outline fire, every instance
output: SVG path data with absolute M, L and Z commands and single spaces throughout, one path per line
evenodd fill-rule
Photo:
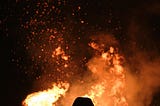
M 118 50 L 117 52 L 113 47 L 109 47 L 111 48 L 106 52 L 102 52 L 101 56 L 93 59 L 88 65 L 90 71 L 97 77 L 98 77 L 97 81 L 91 88 L 86 95 L 83 96 L 88 97 L 92 99 L 95 105 L 96 106 L 128 106 L 128 104 L 125 96 L 125 86 L 126 88 L 125 79 L 125 71 L 122 65 L 121 66 L 121 61 L 123 57 L 118 54 Z M 95 48 L 91 45 L 92 48 L 95 49 Z
M 123 56 L 122 56 L 118 53 L 118 49 L 113 47 L 110 47 L 108 51 L 103 50 L 97 46 L 99 45 L 95 43 L 91 43 L 88 45 L 102 54 L 94 56 L 87 64 L 88 68 L 92 73 L 94 75 L 90 78 L 92 78 L 96 80 L 91 83 L 91 86 L 84 85 L 88 88 L 83 95 L 78 95 L 78 91 L 77 93 L 71 91 L 71 93 L 77 94 L 76 96 L 88 97 L 92 99 L 95 106 L 128 106 L 127 100 L 126 97 L 126 85 L 125 80 L 126 82 L 125 70 L 122 65 Z M 65 95 L 69 88 L 69 83 L 61 83 L 57 85 L 53 83 L 53 87 L 50 89 L 33 93 L 27 96 L 23 103 L 24 106 L 60 106 L 58 105 L 58 101 L 63 95 L 62 101 L 66 98 Z M 63 60 L 67 61 L 69 57 L 69 56 L 65 54 L 64 50 L 59 46 L 53 52 L 52 57 L 55 58 L 59 55 Z M 69 64 L 64 64 L 64 67 L 68 67 Z M 67 106 L 68 104 L 66 105 L 63 101 L 63 106 Z
M 64 96 L 69 87 L 69 84 L 67 83 L 61 83 L 63 82 L 59 83 L 57 86 L 57 84 L 53 84 L 53 87 L 50 89 L 46 90 L 33 93 L 27 96 L 25 100 L 23 101 L 22 105 L 25 106 L 54 106 L 54 103 L 62 96 Z

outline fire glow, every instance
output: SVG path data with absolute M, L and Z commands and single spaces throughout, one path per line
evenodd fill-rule
M 94 103 L 95 106 L 128 106 L 128 105 L 126 98 L 125 89 L 126 86 L 125 81 L 125 70 L 123 69 L 121 61 L 123 57 L 118 54 L 118 50 L 112 47 L 110 47 L 108 51 L 104 52 L 104 50 L 101 51 L 101 55 L 96 56 L 91 59 L 87 64 L 88 70 L 90 70 L 91 71 L 93 75 L 93 79 L 97 79 L 96 80 L 91 86 L 86 86 L 89 90 L 84 91 L 87 93 L 78 96 L 78 92 L 76 96 L 88 97 L 92 99 Z M 70 88 L 68 83 L 63 83 L 63 86 L 59 86 L 62 85 L 58 83 L 58 85 L 54 84 L 52 89 L 50 89 L 33 93 L 28 95 L 26 99 L 23 101 L 23 105 L 26 106 L 60 106 L 57 104 L 59 103 L 55 104 L 61 97 L 68 98 L 65 95 Z M 60 48 L 62 47 L 57 47 L 59 48 L 56 48 L 52 55 L 52 57 L 54 57 L 60 55 L 63 60 L 62 56 L 65 56 L 65 52 Z M 96 50 L 99 50 L 98 44 L 92 43 L 88 45 Z M 62 102 L 63 106 L 66 106 L 66 104 Z M 65 60 L 68 61 L 68 57 L 67 59 L 63 59 Z M 75 93 L 71 91 L 71 92 L 75 94 Z M 96 49 L 95 46 L 95 44 L 96 45 Z M 73 97 L 72 100 L 74 99 Z M 71 102 L 70 105 L 72 104 Z

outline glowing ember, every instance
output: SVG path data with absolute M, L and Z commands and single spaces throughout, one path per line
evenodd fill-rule
M 52 85 L 54 86 L 50 89 L 46 90 L 33 93 L 27 96 L 25 100 L 24 100 L 22 105 L 25 106 L 53 106 L 53 105 L 60 97 L 65 95 L 65 93 L 68 89 L 69 88 L 69 84 L 67 83 L 61 83 L 57 85 L 55 84 Z
M 99 48 L 99 47 L 96 43 L 92 42 L 90 44 L 89 42 L 89 47 L 90 45 L 93 49 L 98 50 Z
M 63 50 L 60 46 L 56 48 L 53 52 L 52 57 L 54 58 L 58 56 L 61 56 L 62 59 L 66 61 L 69 59 L 69 56 L 65 54 L 64 50 Z

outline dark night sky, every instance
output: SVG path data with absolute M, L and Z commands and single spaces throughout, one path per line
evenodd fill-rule
M 5 104 L 2 106 L 20 106 L 23 99 L 33 90 L 32 85 L 36 77 L 40 75 L 39 73 L 25 73 L 29 70 L 39 70 L 33 68 L 36 61 L 31 61 L 31 57 L 26 50 L 26 46 L 28 42 L 27 37 L 33 29 L 39 33 L 41 29 L 46 29 L 46 26 L 50 28 L 55 25 L 61 28 L 59 22 L 71 25 L 73 25 L 71 32 L 76 35 L 73 39 L 80 37 L 82 37 L 81 43 L 88 37 L 84 36 L 89 33 L 104 32 L 108 32 L 113 33 L 122 44 L 125 49 L 127 40 L 133 37 L 128 35 L 132 32 L 136 34 L 137 32 L 132 29 L 132 25 L 139 26 L 141 31 L 141 34 L 145 33 L 148 37 L 138 39 L 137 44 L 137 45 L 141 45 L 142 49 L 148 51 L 152 50 L 151 47 L 157 52 L 160 53 L 160 34 L 160 2 L 153 0 L 149 2 L 145 0 L 66 0 L 66 4 L 57 6 L 58 4 L 57 0 L 52 1 L 48 0 L 47 1 L 50 5 L 54 5 L 54 6 L 62 11 L 61 15 L 57 12 L 53 12 L 53 14 L 40 18 L 40 16 L 34 14 L 33 11 L 36 10 L 43 11 L 43 7 L 40 6 L 42 9 L 36 7 L 37 2 L 34 2 L 34 0 L 1 0 L 0 7 L 0 30 L 2 43 L 1 46 L 1 70 L 3 74 L 1 73 L 3 79 L 1 84 L 1 88 L 5 90 L 2 91 L 2 98 L 5 100 L 1 100 Z M 29 21 L 33 18 L 38 18 L 43 22 L 48 20 L 48 25 L 32 26 L 35 28 L 24 28 L 23 26 L 28 25 L 27 21 Z M 160 101 L 159 92 L 155 96 L 154 102 Z M 148 42 L 146 39 L 152 39 L 150 44 L 148 46 Z M 50 17 L 55 17 L 55 19 L 51 20 Z M 46 1 L 41 1 L 40 3 L 43 4 Z M 65 21 L 71 19 L 70 23 Z M 145 40 L 144 44 L 140 43 Z M 29 10 L 29 14 L 25 13 Z M 73 11 L 75 15 L 72 17 Z M 65 15 L 66 19 L 62 19 Z M 79 12 L 77 9 L 80 7 Z M 62 0 L 58 0 L 62 3 Z M 24 71 L 18 71 L 22 69 Z M 132 40 L 137 40 L 136 38 Z M 36 63 L 39 65 L 41 63 Z M 153 106 L 158 106 L 157 104 Z

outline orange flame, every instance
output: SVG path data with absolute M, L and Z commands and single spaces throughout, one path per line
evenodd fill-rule
M 110 47 L 110 48 L 108 51 L 101 54 L 101 57 L 94 58 L 88 65 L 89 69 L 96 76 L 97 76 L 99 81 L 95 83 L 96 84 L 92 86 L 88 93 L 83 96 L 88 97 L 92 99 L 95 105 L 96 106 L 128 106 L 128 104 L 125 96 L 125 71 L 121 64 L 121 58 L 124 58 L 118 54 L 116 50 L 112 47 Z M 96 48 L 92 47 L 94 48 L 92 49 L 98 49 Z

